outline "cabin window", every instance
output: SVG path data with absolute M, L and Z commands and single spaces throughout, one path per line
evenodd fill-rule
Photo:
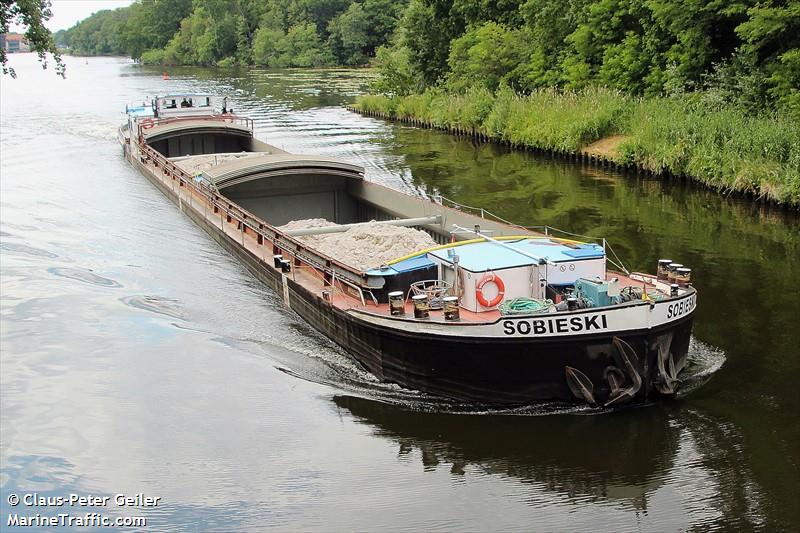
M 210 97 L 206 97 L 205 100 L 206 101 L 202 104 L 200 104 L 200 107 L 210 107 L 211 103 L 210 102 Z
M 166 106 L 167 109 L 173 109 L 177 108 L 177 104 L 175 99 L 172 99 Z M 165 103 L 167 102 L 165 101 L 164 101 Z

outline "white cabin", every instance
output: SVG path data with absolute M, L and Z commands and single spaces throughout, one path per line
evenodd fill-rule
M 153 101 L 153 109 L 156 117 L 161 118 L 189 116 L 200 116 L 226 113 L 230 111 L 227 107 L 227 97 L 220 97 L 204 94 L 196 94 L 187 93 L 183 94 L 175 94 L 155 97 Z

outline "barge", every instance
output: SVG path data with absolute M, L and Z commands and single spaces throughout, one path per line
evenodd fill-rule
M 291 154 L 255 138 L 253 120 L 232 113 L 224 101 L 208 95 L 185 94 L 157 97 L 147 104 L 126 107 L 127 120 L 118 131 L 125 158 L 225 249 L 240 260 L 261 281 L 282 297 L 285 305 L 338 344 L 379 379 L 447 398 L 482 403 L 516 405 L 546 400 L 573 401 L 611 407 L 675 395 L 686 362 L 697 295 L 690 282 L 689 270 L 667 260 L 660 262 L 657 274 L 629 272 L 607 255 L 606 242 L 581 242 L 545 227 L 535 231 L 442 199 L 415 197 L 365 180 L 363 167 L 332 158 Z M 325 252 L 311 237 L 361 230 L 376 231 L 378 227 L 415 228 L 431 239 L 426 248 L 400 251 L 394 259 L 375 259 L 375 264 L 355 265 L 352 256 Z M 324 224 L 302 226 L 309 220 L 325 220 Z

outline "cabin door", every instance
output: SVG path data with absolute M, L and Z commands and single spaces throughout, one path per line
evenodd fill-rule
M 450 295 L 456 296 L 460 297 L 463 291 L 463 282 L 459 281 L 457 283 L 456 267 L 455 267 L 444 262 L 441 266 L 441 279 L 451 286 Z
M 546 285 L 547 283 L 545 278 L 546 274 L 545 267 L 540 271 L 539 265 L 531 265 L 529 275 L 530 275 L 531 297 L 537 299 L 544 299 L 546 294 Z

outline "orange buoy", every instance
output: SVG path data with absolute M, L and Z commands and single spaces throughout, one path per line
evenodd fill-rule
M 493 273 L 489 273 L 481 278 L 476 285 L 476 296 L 479 303 L 484 307 L 493 307 L 500 303 L 504 296 L 505 288 L 504 282 L 501 278 Z M 492 281 L 496 285 L 498 292 L 496 296 L 490 301 L 487 300 L 483 293 L 483 287 Z

